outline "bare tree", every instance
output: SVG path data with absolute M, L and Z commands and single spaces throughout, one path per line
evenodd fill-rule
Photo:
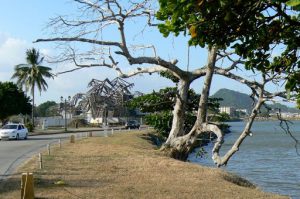
M 169 60 L 163 58 L 157 55 L 157 50 L 152 44 L 148 45 L 144 44 L 138 45 L 134 44 L 128 38 L 127 24 L 135 20 L 144 22 L 146 28 L 152 28 L 156 26 L 154 16 L 155 4 L 149 0 L 145 0 L 137 2 L 119 3 L 122 1 L 112 0 L 93 1 L 83 0 L 73 0 L 78 6 L 78 16 L 58 16 L 52 19 L 47 27 L 53 29 L 53 34 L 52 38 L 37 39 L 36 42 L 57 42 L 61 45 L 66 47 L 60 56 L 54 59 L 59 62 L 70 61 L 74 63 L 75 68 L 67 71 L 63 71 L 58 74 L 93 67 L 106 67 L 115 70 L 120 77 L 126 78 L 145 73 L 168 72 L 178 79 L 178 92 L 175 105 L 173 111 L 173 116 L 172 127 L 167 140 L 161 149 L 174 158 L 182 160 L 186 159 L 195 146 L 196 140 L 199 135 L 206 132 L 212 132 L 216 134 L 217 140 L 213 149 L 213 159 L 217 166 L 221 166 L 226 164 L 232 155 L 236 152 L 243 141 L 250 133 L 252 124 L 260 108 L 266 100 L 269 100 L 276 96 L 284 97 L 283 93 L 271 93 L 266 91 L 265 84 L 273 80 L 277 77 L 273 75 L 267 78 L 264 75 L 261 83 L 248 80 L 231 72 L 231 71 L 244 63 L 241 59 L 234 59 L 235 55 L 231 53 L 220 51 L 217 47 L 213 46 L 208 49 L 207 63 L 192 71 L 186 71 L 182 69 L 177 59 Z M 220 157 L 219 152 L 224 140 L 224 135 L 217 125 L 210 123 L 207 119 L 207 107 L 210 88 L 214 74 L 221 75 L 239 82 L 246 85 L 253 91 L 253 95 L 257 100 L 244 130 L 231 149 L 227 152 L 225 156 Z M 188 91 L 192 82 L 202 77 L 205 78 L 199 101 L 199 108 L 197 111 L 197 119 L 191 131 L 186 132 L 184 128 Z M 73 45 L 75 43 L 88 44 L 91 49 L 83 53 L 79 52 Z M 130 65 L 136 66 L 136 70 L 126 71 L 120 65 L 124 57 Z M 117 32 L 119 39 L 113 40 L 103 39 L 103 36 L 112 32 Z M 227 67 L 216 66 L 225 61 L 231 64 Z M 148 49 L 147 55 L 142 55 L 137 51 Z

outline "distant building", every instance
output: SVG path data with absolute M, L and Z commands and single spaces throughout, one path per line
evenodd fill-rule
M 220 107 L 219 109 L 220 113 L 226 113 L 230 116 L 234 116 L 235 114 L 236 109 L 232 107 L 223 106 L 225 107 Z
M 248 113 L 247 109 L 236 109 L 236 112 L 241 112 L 247 115 Z
M 281 113 L 277 112 L 275 113 L 271 113 L 270 116 L 274 117 L 278 117 L 280 115 L 281 118 L 290 119 L 294 119 L 292 118 L 297 119 L 298 119 L 300 118 L 300 114 L 298 113 L 282 112 Z

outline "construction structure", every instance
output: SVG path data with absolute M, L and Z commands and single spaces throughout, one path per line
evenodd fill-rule
M 130 100 L 135 95 L 130 92 L 130 89 L 135 85 L 132 83 L 130 83 L 121 78 L 118 77 L 110 81 L 107 77 L 104 81 L 94 79 L 88 84 L 89 90 L 85 93 L 79 93 L 74 96 L 70 102 L 73 110 L 74 115 L 85 115 L 85 116 L 89 123 L 98 123 L 103 125 L 107 125 L 113 123 L 124 123 L 128 115 L 128 111 L 125 105 L 126 101 Z

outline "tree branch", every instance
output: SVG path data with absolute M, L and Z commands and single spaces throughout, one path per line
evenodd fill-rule
M 42 39 L 38 39 L 32 43 L 43 42 L 51 42 L 55 41 L 72 42 L 79 42 L 95 44 L 107 46 L 115 46 L 121 48 L 121 44 L 117 42 L 107 41 L 101 41 L 93 39 L 81 38 L 71 37 L 67 38 L 61 37 L 60 38 L 56 38 Z
M 221 148 L 223 141 L 223 133 L 222 135 L 219 131 L 213 132 L 215 133 L 217 137 L 217 141 L 214 146 L 212 158 L 215 164 L 219 167 L 223 165 L 226 165 L 230 158 L 238 151 L 240 146 L 244 140 L 247 136 L 252 135 L 250 130 L 251 130 L 252 125 L 258 113 L 260 108 L 265 101 L 263 98 L 263 89 L 259 88 L 259 98 L 254 108 L 253 108 L 250 116 L 243 131 L 239 137 L 235 142 L 229 151 L 222 157 L 220 156 L 219 152 Z

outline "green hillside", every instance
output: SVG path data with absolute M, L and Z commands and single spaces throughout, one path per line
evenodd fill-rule
M 253 102 L 249 95 L 235 91 L 227 89 L 224 88 L 219 90 L 213 95 L 211 97 L 217 98 L 221 98 L 224 100 L 220 101 L 220 106 L 228 106 L 240 109 L 246 109 L 250 112 Z M 274 112 L 280 108 L 282 112 L 299 112 L 299 110 L 295 108 L 293 108 L 277 103 L 274 104 L 269 104 L 268 106 L 273 109 L 272 110 L 271 112 Z
M 251 107 L 253 103 L 253 101 L 250 97 L 249 95 L 235 91 L 227 89 L 220 89 L 213 95 L 211 97 L 224 99 L 221 101 L 220 102 L 220 106 L 228 106 L 236 108 L 243 109 L 251 110 Z

